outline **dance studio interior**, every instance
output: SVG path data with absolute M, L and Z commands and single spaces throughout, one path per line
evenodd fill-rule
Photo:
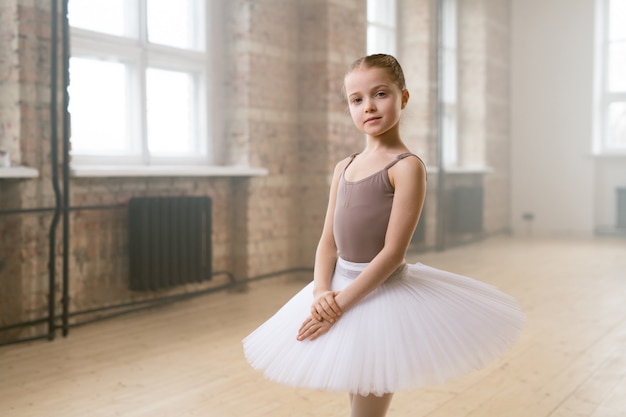
M 354 59 L 373 53 L 392 54 L 402 65 L 410 98 L 399 123 L 402 140 L 427 165 L 426 199 L 405 259 L 469 276 L 499 288 L 516 299 L 527 319 L 518 339 L 501 357 L 462 377 L 395 393 L 387 416 L 436 417 L 624 417 L 626 409 L 626 0 L 28 0 L 0 0 L 0 415 L 4 417 L 174 417 L 348 416 L 347 393 L 319 391 L 276 384 L 248 365 L 242 349 L 242 340 L 313 279 L 315 254 L 324 221 L 335 163 L 366 147 L 365 137 L 352 122 L 343 90 L 344 77 Z

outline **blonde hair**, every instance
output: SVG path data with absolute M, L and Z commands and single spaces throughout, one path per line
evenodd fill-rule
M 387 54 L 374 54 L 359 58 L 352 63 L 346 76 L 357 69 L 377 68 L 381 68 L 386 70 L 393 81 L 401 90 L 406 90 L 406 84 L 404 74 L 401 66 L 395 57 Z

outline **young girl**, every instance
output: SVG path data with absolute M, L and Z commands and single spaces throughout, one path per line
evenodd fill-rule
M 524 316 L 513 299 L 485 283 L 420 264 L 409 265 L 405 261 L 405 255 L 419 218 L 426 192 L 426 173 L 424 163 L 406 147 L 399 135 L 399 119 L 409 99 L 402 70 L 395 57 L 380 54 L 363 57 L 354 62 L 343 82 L 351 116 L 357 128 L 368 136 L 365 150 L 341 161 L 335 167 L 324 226 L 316 253 L 313 281 L 291 299 L 272 317 L 243 340 L 245 356 L 255 369 L 263 371 L 268 379 L 294 386 L 350 393 L 351 417 L 381 417 L 385 415 L 394 392 L 400 389 L 413 388 L 429 383 L 438 383 L 478 368 L 496 357 L 515 340 L 523 324 Z

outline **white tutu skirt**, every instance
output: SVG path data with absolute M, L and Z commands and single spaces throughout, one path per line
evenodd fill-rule
M 514 299 L 490 285 L 470 278 L 417 263 L 403 265 L 385 282 L 343 315 L 328 332 L 315 340 L 297 341 L 296 336 L 302 323 L 310 314 L 310 308 L 313 301 L 313 283 L 309 284 L 288 301 L 278 312 L 243 340 L 243 347 L 246 358 L 253 368 L 263 372 L 267 379 L 288 385 L 313 389 L 377 395 L 442 382 L 480 368 L 503 353 L 516 339 L 524 323 L 524 316 Z M 332 290 L 341 290 L 351 283 L 368 264 L 354 263 L 339 258 L 332 281 Z

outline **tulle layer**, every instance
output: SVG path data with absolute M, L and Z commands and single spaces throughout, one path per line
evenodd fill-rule
M 296 341 L 297 330 L 309 313 L 312 300 L 312 282 L 295 295 L 273 316 L 243 340 L 244 353 L 252 367 L 262 372 L 270 380 L 289 385 L 314 389 L 378 395 L 445 381 L 480 368 L 503 353 L 516 339 L 524 323 L 524 316 L 513 298 L 492 286 L 470 278 L 417 263 L 402 266 L 383 284 L 343 315 L 328 333 L 313 341 Z M 340 290 L 349 284 L 366 265 L 353 263 L 339 259 L 332 281 L 333 290 Z

